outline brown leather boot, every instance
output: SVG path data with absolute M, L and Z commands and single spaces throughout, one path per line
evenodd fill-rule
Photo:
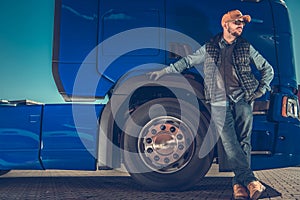
M 250 182 L 247 187 L 249 191 L 250 195 L 250 198 L 253 200 L 257 200 L 265 190 L 267 188 L 258 181 L 252 181 L 254 182 Z
M 236 200 L 247 200 L 249 197 L 245 187 L 241 185 L 237 184 L 236 183 L 233 187 L 233 198 Z

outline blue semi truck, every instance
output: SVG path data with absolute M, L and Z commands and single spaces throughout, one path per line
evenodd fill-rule
M 117 0 L 55 0 L 55 9 L 52 70 L 54 79 L 58 90 L 66 103 L 48 104 L 26 100 L 0 100 L 0 175 L 12 169 L 52 169 L 95 170 L 120 168 L 124 164 L 125 168 L 136 181 L 152 189 L 179 190 L 188 188 L 203 178 L 214 161 L 218 164 L 220 171 L 228 171 L 228 167 L 222 146 L 217 136 L 212 134 L 210 124 L 214 114 L 204 98 L 201 65 L 178 74 L 168 74 L 158 81 L 150 81 L 146 73 L 161 68 L 196 50 L 214 35 L 221 31 L 221 16 L 229 10 L 236 9 L 252 16 L 252 22 L 246 26 L 243 35 L 273 66 L 275 75 L 271 84 L 272 90 L 254 102 L 253 112 L 254 116 L 252 139 L 252 168 L 256 170 L 300 165 L 300 145 L 299 90 L 296 77 L 293 55 L 292 37 L 288 10 L 283 0 L 214 0 L 206 1 L 184 0 L 154 0 L 150 1 L 132 0 L 125 2 Z

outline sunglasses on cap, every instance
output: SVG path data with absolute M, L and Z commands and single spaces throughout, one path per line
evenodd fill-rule
M 246 22 L 242 20 L 237 19 L 235 20 L 231 20 L 227 22 L 232 22 L 236 25 L 241 25 L 245 26 Z

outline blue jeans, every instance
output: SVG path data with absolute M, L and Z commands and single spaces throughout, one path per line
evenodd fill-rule
M 219 115 L 215 116 L 213 119 L 225 150 L 226 155 L 231 168 L 234 173 L 232 184 L 240 184 L 246 186 L 251 182 L 257 180 L 253 173 L 251 169 L 251 165 L 250 161 L 251 155 L 250 156 L 251 148 L 251 136 L 253 120 L 252 107 L 250 104 L 243 99 L 242 99 L 236 103 L 232 102 L 227 104 L 225 109 L 220 107 L 214 107 Z M 223 114 L 220 113 L 223 111 Z

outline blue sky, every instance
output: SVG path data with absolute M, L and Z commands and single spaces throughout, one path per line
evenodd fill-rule
M 54 103 L 63 101 L 56 88 L 52 75 L 52 42 L 53 24 L 54 0 L 1 0 L 0 3 L 0 76 L 0 99 L 7 99 L 11 100 L 22 99 L 29 99 L 45 103 Z M 286 0 L 287 4 L 289 8 L 292 20 L 292 28 L 294 36 L 294 44 L 300 44 L 300 27 L 295 25 L 300 16 L 299 10 L 300 6 L 300 0 Z M 300 66 L 300 49 L 295 49 L 296 66 Z M 300 68 L 298 71 L 298 82 L 300 82 Z
M 60 102 L 62 99 L 57 91 L 52 75 L 52 41 L 54 6 L 54 0 L 0 0 L 0 58 L 0 98 L 12 100 L 19 99 L 30 99 L 42 102 Z

